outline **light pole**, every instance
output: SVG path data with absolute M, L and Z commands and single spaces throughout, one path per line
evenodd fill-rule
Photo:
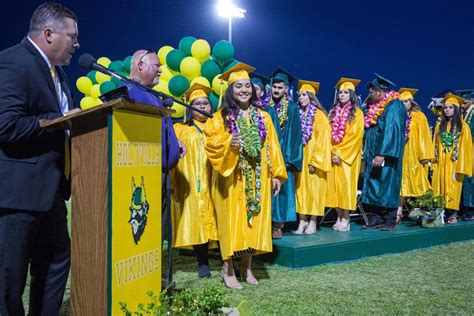
M 218 13 L 220 16 L 228 18 L 228 39 L 232 44 L 232 18 L 235 17 L 239 18 L 243 18 L 246 11 L 246 10 L 237 7 L 229 0 L 220 0 L 218 4 L 217 5 L 217 9 Z

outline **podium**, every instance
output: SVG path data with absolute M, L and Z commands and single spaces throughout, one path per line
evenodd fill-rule
M 54 120 L 41 122 L 41 128 L 69 129 L 71 134 L 72 229 L 71 240 L 71 310 L 73 315 L 111 315 L 120 314 L 120 302 L 126 303 L 129 309 L 136 310 L 137 304 L 148 302 L 147 292 L 152 291 L 158 296 L 161 290 L 162 245 L 161 232 L 161 185 L 162 164 L 161 123 L 162 117 L 170 115 L 173 110 L 134 103 L 120 98 L 97 107 L 65 116 Z

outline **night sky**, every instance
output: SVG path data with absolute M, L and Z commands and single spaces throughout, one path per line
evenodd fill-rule
M 363 85 L 359 86 L 358 93 L 366 97 L 365 83 L 373 78 L 373 72 L 377 72 L 397 83 L 397 87 L 411 87 L 421 89 L 415 98 L 424 108 L 429 102 L 431 96 L 444 89 L 463 89 L 474 88 L 474 1 L 461 0 L 439 1 L 370 1 L 366 0 L 348 1 L 287 1 L 233 0 L 236 5 L 247 10 L 246 18 L 233 20 L 233 43 L 236 49 L 235 58 L 257 68 L 257 72 L 267 75 L 278 66 L 282 66 L 299 78 L 321 82 L 320 99 L 326 108 L 332 105 L 334 85 L 341 76 L 363 79 Z M 212 46 L 216 41 L 227 38 L 227 19 L 218 16 L 216 12 L 216 0 L 168 0 L 164 1 L 150 0 L 104 0 L 100 1 L 62 1 L 78 15 L 81 48 L 74 55 L 70 66 L 65 68 L 72 83 L 79 76 L 86 73 L 77 64 L 78 57 L 86 52 L 98 57 L 106 56 L 113 60 L 120 59 L 132 54 L 136 49 L 158 49 L 166 44 L 177 48 L 180 38 L 189 35 L 207 40 Z M 0 27 L 2 33 L 1 50 L 19 42 L 26 34 L 31 16 L 37 5 L 43 2 L 19 0 L 3 6 Z

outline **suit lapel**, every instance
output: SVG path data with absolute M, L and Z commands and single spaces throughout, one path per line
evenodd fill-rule
M 48 84 L 51 94 L 55 97 L 53 98 L 56 102 L 56 107 L 60 110 L 59 100 L 58 99 L 56 90 L 53 81 L 50 70 L 48 67 L 47 62 L 46 62 L 41 54 L 36 48 L 28 39 L 29 38 L 24 38 L 21 43 L 35 58 L 35 59 L 41 70 Z

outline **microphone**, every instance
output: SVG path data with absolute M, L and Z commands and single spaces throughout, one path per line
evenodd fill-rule
M 155 90 L 143 85 L 136 81 L 132 80 L 121 74 L 107 68 L 97 63 L 97 59 L 91 55 L 86 53 L 80 56 L 78 60 L 78 64 L 86 69 L 90 69 L 95 70 L 100 72 L 114 77 L 122 81 L 135 85 L 143 90 L 161 98 L 163 101 L 163 106 L 167 107 L 171 107 L 174 101 L 186 107 L 196 111 L 200 113 L 209 118 L 213 118 L 212 114 L 193 107 L 162 92 Z

